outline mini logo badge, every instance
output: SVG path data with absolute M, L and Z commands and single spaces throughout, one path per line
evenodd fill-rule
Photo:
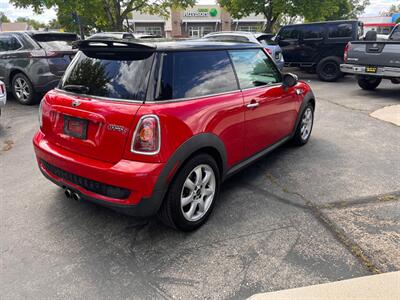
M 125 135 L 128 134 L 129 130 L 126 127 L 114 124 L 108 124 L 107 128 L 108 130 L 118 132 Z
M 72 103 L 72 107 L 77 107 L 82 103 L 80 101 L 76 100 L 75 99 Z

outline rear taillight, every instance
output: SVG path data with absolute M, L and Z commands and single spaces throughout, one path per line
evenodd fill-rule
M 159 152 L 160 148 L 161 139 L 160 124 L 158 116 L 154 115 L 144 115 L 139 121 L 135 130 L 132 141 L 131 148 L 131 152 L 140 154 L 151 155 L 157 154 Z
M 55 57 L 59 54 L 57 52 L 53 51 L 46 51 L 42 49 L 38 50 L 35 50 L 31 51 L 28 53 L 29 57 L 36 58 L 44 58 Z
M 270 55 L 272 55 L 272 50 L 268 48 L 264 48 L 265 52 L 269 54 Z
M 0 94 L 5 94 L 5 85 L 2 83 L 0 83 Z
M 350 44 L 350 42 L 346 44 L 344 51 L 344 62 L 347 62 L 348 56 L 348 52 Z

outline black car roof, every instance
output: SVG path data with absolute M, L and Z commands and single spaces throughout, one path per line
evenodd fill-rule
M 199 50 L 221 50 L 226 49 L 263 48 L 259 45 L 251 43 L 227 42 L 219 42 L 200 40 L 190 40 L 162 42 L 148 42 L 144 43 L 133 41 L 109 40 L 86 40 L 77 42 L 77 46 L 80 50 L 87 51 L 119 51 L 123 52 L 128 51 L 176 51 Z
M 307 25 L 320 24 L 327 24 L 344 23 L 362 23 L 362 21 L 356 20 L 336 20 L 332 21 L 327 21 L 313 22 L 307 23 L 291 24 L 282 26 L 281 28 L 286 27 L 303 26 Z

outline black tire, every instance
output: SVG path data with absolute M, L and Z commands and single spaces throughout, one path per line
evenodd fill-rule
M 341 76 L 342 78 L 343 74 L 340 70 L 340 65 L 342 62 L 341 58 L 331 56 L 333 57 L 327 57 L 323 59 L 319 62 L 317 66 L 316 71 L 320 80 L 327 82 L 332 82 L 337 81 Z
M 28 77 L 21 73 L 17 73 L 12 79 L 12 85 L 11 87 L 12 93 L 15 99 L 20 103 L 24 105 L 31 105 L 36 103 L 36 94 L 34 90 L 31 82 Z
M 218 166 L 213 157 L 207 154 L 199 154 L 189 159 L 180 169 L 173 180 L 169 188 L 168 192 L 158 213 L 159 219 L 165 224 L 170 227 L 184 231 L 192 231 L 200 227 L 208 218 L 211 213 L 216 201 L 218 200 L 220 185 L 220 174 Z M 184 208 L 181 208 L 181 195 L 183 194 L 185 181 L 189 178 L 195 168 L 202 165 L 207 165 L 213 170 L 215 177 L 215 191 L 209 207 L 201 218 L 195 221 L 191 221 L 186 218 L 184 214 Z M 200 212 L 200 207 L 197 205 L 196 211 Z
M 378 87 L 382 80 L 383 79 L 379 77 L 369 76 L 358 76 L 357 78 L 358 84 L 362 89 L 367 90 L 374 90 Z
M 300 120 L 295 133 L 293 137 L 292 141 L 295 146 L 301 146 L 305 145 L 308 141 L 311 135 L 312 130 L 314 122 L 314 108 L 312 104 L 308 103 L 304 109 L 301 114 Z M 304 125 L 304 120 L 305 114 L 310 110 L 311 112 L 311 127 L 309 130 L 307 137 L 306 138 L 304 134 L 303 136 L 302 128 Z

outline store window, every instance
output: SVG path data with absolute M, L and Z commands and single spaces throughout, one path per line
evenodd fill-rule
M 250 25 L 244 26 L 246 25 L 241 25 L 239 26 L 238 27 L 238 31 L 255 32 L 257 32 L 261 30 L 260 26 L 256 25 Z
M 152 35 L 162 36 L 162 30 L 161 26 L 137 26 L 136 25 L 135 32 L 143 34 L 147 34 Z
M 213 27 L 211 26 L 189 26 L 188 29 L 188 33 L 190 38 L 199 38 L 209 33 L 214 32 Z

